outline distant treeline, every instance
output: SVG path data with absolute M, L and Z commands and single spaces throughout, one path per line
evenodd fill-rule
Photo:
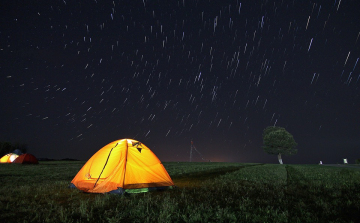
M 81 161 L 77 159 L 67 158 L 59 159 L 45 158 L 38 158 L 39 161 Z
M 18 150 L 22 152 L 22 153 L 26 153 L 28 148 L 27 144 L 19 143 L 4 142 L 0 142 L 0 157 L 9 153 L 13 152 L 14 150 Z

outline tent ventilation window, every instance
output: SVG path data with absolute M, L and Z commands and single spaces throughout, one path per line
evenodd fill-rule
M 135 147 L 141 153 L 142 148 L 141 148 L 141 142 L 136 142 L 136 143 L 133 143 L 133 147 Z M 140 148 L 139 148 L 140 145 Z M 136 146 L 136 147 L 135 146 Z

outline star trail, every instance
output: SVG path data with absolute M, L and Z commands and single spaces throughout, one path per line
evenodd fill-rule
M 125 1 L 108 1 L 90 0 L 85 2 L 63 0 L 38 2 L 26 1 L 10 1 L 2 3 L 0 47 L 1 63 L 1 82 L 0 141 L 6 141 L 27 143 L 30 152 L 38 157 L 87 159 L 103 146 L 118 139 L 133 138 L 147 145 L 163 161 L 189 161 L 191 140 L 206 160 L 236 162 L 277 162 L 276 156 L 267 155 L 262 148 L 262 130 L 268 126 L 278 126 L 286 128 L 294 137 L 298 145 L 298 155 L 283 158 L 285 163 L 341 163 L 344 157 L 351 162 L 360 157 L 360 69 L 359 65 L 360 5 L 356 0 L 314 1 L 191 1 L 187 0 L 173 1 L 147 0 Z M 201 161 L 202 157 L 194 155 L 194 161 Z

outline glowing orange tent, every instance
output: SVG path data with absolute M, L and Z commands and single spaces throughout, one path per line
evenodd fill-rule
M 38 164 L 38 160 L 37 159 L 34 155 L 26 153 L 27 154 L 23 154 L 17 157 L 13 162 L 13 163 L 28 164 Z
M 10 153 L 5 155 L 0 159 L 0 163 L 12 163 L 18 156 L 19 155 L 12 153 Z
M 152 190 L 171 188 L 174 184 L 166 170 L 159 159 L 157 157 L 150 149 L 140 142 L 132 139 L 121 139 L 108 144 L 102 148 L 91 157 L 77 174 L 71 182 L 70 188 L 77 188 L 85 192 L 92 193 L 116 193 L 121 194 L 125 192 L 130 193 L 146 192 Z

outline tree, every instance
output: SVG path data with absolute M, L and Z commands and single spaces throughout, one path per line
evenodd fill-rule
M 17 143 L 13 144 L 9 142 L 0 142 L 0 157 L 9 153 L 11 153 L 16 150 L 18 150 L 22 153 L 26 153 L 28 148 L 27 144 L 21 143 Z
M 12 146 L 10 142 L 0 142 L 0 155 L 2 156 L 7 154 L 11 152 L 12 150 Z
M 264 146 L 263 147 L 264 151 L 270 154 L 277 155 L 278 155 L 278 159 L 280 164 L 283 164 L 282 160 L 281 155 L 293 155 L 297 153 L 297 149 L 294 148 L 298 145 L 297 144 L 293 137 L 289 132 L 285 130 L 285 128 L 273 126 L 268 126 L 270 127 L 265 128 L 263 132 L 263 142 Z

